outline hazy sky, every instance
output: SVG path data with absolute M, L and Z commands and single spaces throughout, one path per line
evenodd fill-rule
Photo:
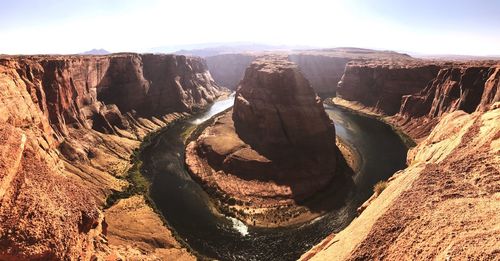
M 103 48 L 109 51 L 148 51 L 151 47 L 186 44 L 241 41 L 271 44 L 306 45 L 321 47 L 351 46 L 433 54 L 500 55 L 500 0 L 415 0 L 407 1 L 385 0 L 305 0 L 301 1 L 285 0 L 255 0 L 249 1 L 227 0 L 185 0 L 171 1 L 149 0 L 91 0 L 87 1 L 39 0 L 0 0 L 0 53 L 16 54 L 51 53 L 76 53 L 95 48 Z

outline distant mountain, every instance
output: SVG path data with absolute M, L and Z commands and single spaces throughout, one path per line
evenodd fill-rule
M 102 49 L 93 49 L 85 52 L 79 53 L 82 55 L 103 55 L 110 54 L 110 52 L 106 50 Z
M 199 56 L 203 57 L 216 55 L 220 54 L 231 53 L 254 52 L 259 51 L 281 51 L 286 50 L 305 49 L 309 49 L 314 48 L 310 46 L 288 45 L 271 45 L 254 43 L 240 42 L 235 42 L 233 43 L 216 43 L 198 44 L 188 45 L 168 46 L 152 48 L 151 51 L 155 53 L 173 53 L 177 54 Z
M 445 54 L 434 55 L 418 54 L 414 54 L 411 56 L 418 58 L 435 60 L 439 60 L 460 61 L 481 60 L 500 60 L 500 56 L 496 55 L 486 56 L 466 55 Z

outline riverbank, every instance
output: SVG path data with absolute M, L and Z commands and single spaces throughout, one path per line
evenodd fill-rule
M 196 260 L 195 256 L 196 254 L 175 232 L 164 218 L 151 199 L 149 195 L 150 179 L 142 173 L 142 163 L 141 154 L 143 150 L 149 146 L 157 137 L 177 123 L 186 120 L 193 115 L 184 113 L 175 115 L 175 117 L 167 117 L 168 120 L 163 127 L 153 130 L 144 136 L 138 147 L 134 149 L 130 157 L 130 167 L 121 177 L 128 182 L 128 186 L 122 190 L 113 191 L 107 198 L 104 212 L 105 218 L 107 239 L 113 251 L 110 256 L 141 259 L 150 258 L 168 259 L 173 257 L 177 260 Z M 131 245 L 135 248 L 126 247 Z
M 106 199 L 105 210 L 107 239 L 114 250 L 114 254 L 118 257 L 122 256 L 139 259 L 150 258 L 185 260 L 195 260 L 199 255 L 173 230 L 150 196 L 151 177 L 144 172 L 143 165 L 143 152 L 154 144 L 162 134 L 178 124 L 205 112 L 211 105 L 191 113 L 173 114 L 164 118 L 164 123 L 162 127 L 156 129 L 152 128 L 145 134 L 140 143 L 132 152 L 130 156 L 130 167 L 120 177 L 129 184 L 125 189 L 113 191 Z M 227 93 L 220 96 L 215 102 L 229 98 L 231 94 Z M 135 248 L 125 247 L 133 244 Z
M 278 201 L 264 204 L 241 201 L 216 189 L 213 189 L 208 176 L 204 179 L 190 172 L 192 178 L 202 185 L 215 203 L 216 207 L 216 214 L 222 213 L 228 216 L 235 217 L 250 226 L 269 228 L 281 227 L 298 225 L 309 221 L 319 217 L 330 211 L 338 204 L 333 204 L 331 199 L 342 199 L 341 193 L 347 193 L 346 188 L 339 188 L 341 184 L 349 184 L 353 181 L 345 182 L 345 179 L 350 179 L 355 170 L 359 169 L 360 155 L 352 145 L 338 137 L 336 141 L 339 153 L 338 154 L 336 175 L 327 187 L 314 195 L 302 201 L 284 200 L 282 199 Z M 184 139 L 187 144 L 197 139 L 207 127 L 214 124 L 215 119 L 228 112 L 228 110 L 220 113 L 193 129 L 189 129 L 191 133 L 183 133 Z M 187 157 L 187 161 L 193 164 L 196 160 L 196 165 L 204 169 L 211 168 L 202 160 Z M 196 154 L 189 145 L 186 154 L 191 155 Z M 227 174 L 224 179 L 235 179 L 237 178 Z M 254 182 L 257 187 L 261 186 L 259 182 Z
M 324 99 L 324 104 L 332 106 L 336 106 L 343 109 L 348 110 L 354 113 L 362 115 L 368 117 L 376 119 L 391 127 L 398 135 L 406 146 L 409 148 L 415 147 L 417 144 L 416 140 L 409 135 L 401 128 L 395 122 L 390 116 L 385 115 L 381 112 L 371 107 L 365 106 L 358 102 L 345 100 L 339 97 L 335 97 L 331 98 Z
M 494 259 L 498 254 L 498 218 L 500 207 L 498 195 L 498 170 L 486 166 L 496 166 L 500 163 L 498 159 L 500 130 L 498 124 L 500 117 L 500 108 L 485 113 L 479 112 L 468 114 L 462 111 L 457 111 L 443 116 L 427 138 L 422 141 L 408 153 L 409 166 L 405 169 L 397 172 L 389 179 L 388 186 L 378 195 L 370 199 L 365 210 L 344 229 L 338 233 L 332 234 L 310 250 L 302 255 L 301 260 L 341 260 L 374 259 L 401 260 L 410 256 L 416 260 L 439 259 Z M 470 244 L 471 240 L 478 244 Z

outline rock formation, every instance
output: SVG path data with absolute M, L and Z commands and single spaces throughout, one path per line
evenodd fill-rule
M 338 94 L 342 99 L 358 103 L 383 116 L 393 116 L 387 120 L 405 131 L 414 139 L 420 140 L 426 137 L 444 113 L 462 110 L 471 113 L 475 111 L 485 111 L 495 102 L 500 100 L 498 89 L 499 75 L 499 63 L 485 61 L 462 63 L 457 62 L 453 63 L 412 60 L 397 63 L 376 61 L 353 62 L 347 65 L 345 73 L 338 87 Z
M 33 56 L 1 57 L 0 62 L 0 134 L 0 197 L 0 260 L 41 259 L 48 260 L 81 259 L 87 260 L 95 257 L 111 255 L 118 246 L 109 245 L 103 233 L 106 229 L 105 216 L 101 211 L 106 198 L 113 190 L 120 191 L 129 185 L 121 177 L 129 166 L 129 157 L 146 134 L 186 115 L 192 111 L 205 106 L 222 93 L 211 77 L 202 59 L 180 56 L 160 55 L 118 54 L 106 56 Z M 145 215 L 156 216 L 152 209 L 144 209 Z M 148 243 L 153 239 L 143 239 Z
M 403 260 L 408 258 L 418 260 L 442 259 L 459 260 L 473 259 L 484 260 L 495 260 L 498 256 L 500 200 L 498 196 L 500 189 L 500 124 L 500 103 L 496 102 L 487 112 L 478 111 L 468 115 L 465 111 L 456 111 L 444 115 L 429 135 L 408 153 L 409 167 L 397 173 L 389 180 L 389 184 L 380 195 L 375 195 L 366 209 L 348 227 L 337 234 L 330 237 L 312 250 L 304 254 L 300 260 Z
M 414 61 L 406 64 L 399 63 L 367 61 L 348 65 L 343 80 L 339 85 L 339 93 L 348 100 L 336 99 L 341 105 L 377 114 L 415 139 L 419 144 L 408 152 L 408 168 L 394 174 L 382 194 L 375 194 L 363 205 L 362 214 L 340 233 L 331 236 L 302 256 L 302 260 L 376 260 L 380 259 L 399 260 L 411 257 L 418 260 L 429 259 L 469 259 L 494 260 L 498 254 L 498 224 L 500 176 L 499 161 L 500 116 L 499 61 L 454 62 Z M 385 100 L 383 95 L 367 96 L 363 92 L 382 93 L 391 85 L 384 81 L 374 81 L 374 79 L 388 79 L 382 74 L 395 75 L 404 68 L 417 76 L 423 68 L 437 67 L 436 75 L 423 85 L 419 78 L 407 77 L 410 86 L 422 86 L 401 97 L 399 112 L 394 110 L 397 99 Z M 378 67 L 379 74 L 373 76 Z
M 438 74 L 424 89 L 417 93 L 403 96 L 401 107 L 398 114 L 392 121 L 400 126 L 416 138 L 421 138 L 428 134 L 432 127 L 437 123 L 436 119 L 439 119 L 443 114 L 458 110 L 462 110 L 468 113 L 476 111 L 486 111 L 496 102 L 500 101 L 500 65 L 480 66 L 460 66 L 441 69 Z
M 437 74 L 440 68 L 436 65 L 422 64 L 419 63 L 410 65 L 404 63 L 399 65 L 391 63 L 384 63 L 374 62 L 353 62 L 347 65 L 343 76 L 338 85 L 337 95 L 344 99 L 359 102 L 366 106 L 372 107 L 387 115 L 393 115 L 397 113 L 401 105 L 402 96 L 416 93 L 422 90 Z
M 384 59 L 393 61 L 408 60 L 412 59 L 409 55 L 388 51 L 379 51 L 367 49 L 355 48 L 332 48 L 326 49 L 282 52 L 278 52 L 287 56 L 289 60 L 297 64 L 316 92 L 323 98 L 329 97 L 335 95 L 337 85 L 343 75 L 346 64 L 350 61 L 357 60 L 375 60 Z M 216 82 L 225 87 L 235 90 L 239 83 L 243 78 L 246 69 L 250 63 L 258 57 L 270 54 L 267 52 L 254 52 L 250 53 L 240 53 L 224 54 L 206 57 L 207 63 L 211 73 Z
M 353 59 L 349 57 L 338 57 L 321 54 L 293 54 L 288 56 L 289 60 L 295 63 L 300 67 L 304 74 L 320 97 L 328 97 L 335 96 L 337 85 L 344 73 L 345 67 L 348 62 Z
M 211 73 L 213 78 L 219 85 L 223 86 L 232 90 L 236 90 L 238 86 L 244 75 L 245 70 L 250 64 L 250 63 L 256 59 L 258 55 L 250 54 L 219 54 L 221 55 L 210 56 L 205 58 L 209 69 Z
M 321 190 L 331 183 L 335 175 L 337 160 L 337 149 L 335 143 L 335 132 L 333 124 L 324 110 L 321 101 L 294 64 L 281 57 L 262 57 L 253 62 L 247 70 L 236 95 L 234 109 L 216 118 L 214 123 L 209 127 L 194 141 L 189 144 L 186 151 L 186 162 L 194 178 L 198 180 L 210 191 L 215 191 L 218 197 L 236 202 L 234 209 L 230 209 L 231 213 L 237 215 L 248 223 L 254 222 L 258 225 L 269 225 L 272 219 L 263 210 L 270 211 L 282 206 L 295 205 Z M 289 221 L 283 214 L 280 218 Z

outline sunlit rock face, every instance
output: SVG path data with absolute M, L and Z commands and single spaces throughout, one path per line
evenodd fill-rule
M 111 253 L 109 242 L 101 236 L 107 232 L 114 233 L 112 226 L 106 231 L 105 215 L 101 212 L 106 200 L 113 190 L 121 191 L 129 185 L 123 176 L 130 164 L 130 156 L 145 135 L 205 106 L 223 93 L 211 77 L 203 59 L 172 55 L 155 55 L 127 53 L 102 56 L 0 56 L 0 260 L 86 260 L 97 259 L 99 250 L 105 256 Z M 153 242 L 147 251 L 141 251 L 146 256 L 160 246 L 168 246 L 149 236 L 131 238 L 130 249 L 136 252 L 137 241 Z M 149 224 L 149 229 L 165 229 L 161 223 Z M 130 213 L 122 212 L 125 221 Z M 151 209 L 150 216 L 157 217 Z

